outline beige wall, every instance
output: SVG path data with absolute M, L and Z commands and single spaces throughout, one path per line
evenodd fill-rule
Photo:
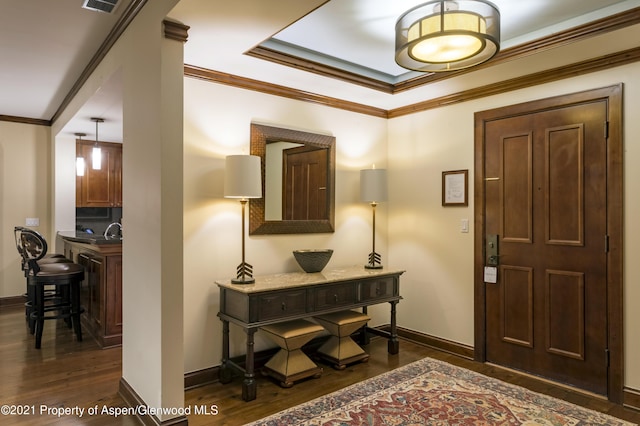
M 0 297 L 20 296 L 26 291 L 24 276 L 20 269 L 20 260 L 15 245 L 13 230 L 15 226 L 26 226 L 25 218 L 39 218 L 40 226 L 31 227 L 47 237 L 50 231 L 51 168 L 50 127 L 0 121 L 0 289 Z
M 240 256 L 240 219 L 238 203 L 222 198 L 222 178 L 225 154 L 248 153 L 249 124 L 250 120 L 314 131 L 334 133 L 338 148 L 337 164 L 336 229 L 335 234 L 252 236 L 247 239 L 247 255 L 257 274 L 297 270 L 290 251 L 297 248 L 335 248 L 336 252 L 328 267 L 360 263 L 369 250 L 370 209 L 358 201 L 358 170 L 374 163 L 389 169 L 390 198 L 378 220 L 377 233 L 385 264 L 408 271 L 402 277 L 401 291 L 404 298 L 398 309 L 398 325 L 473 347 L 473 143 L 473 115 L 477 111 L 615 84 L 625 83 L 625 263 L 625 385 L 640 389 L 640 365 L 633 356 L 640 351 L 640 339 L 634 331 L 640 324 L 640 316 L 633 303 L 640 295 L 640 269 L 631 254 L 637 252 L 640 241 L 640 228 L 631 218 L 639 203 L 632 195 L 640 181 L 640 170 L 629 166 L 640 160 L 634 137 L 640 131 L 638 123 L 629 119 L 640 112 L 632 101 L 640 94 L 640 81 L 629 77 L 639 73 L 640 63 L 612 70 L 385 121 L 361 115 L 185 78 L 185 371 L 192 371 L 219 364 L 221 327 L 216 315 L 218 308 L 218 291 L 212 281 L 231 276 Z M 441 203 L 441 171 L 469 169 L 470 205 L 462 208 L 442 208 Z M 232 350 L 235 355 L 244 352 L 244 334 L 232 328 Z M 374 324 L 388 322 L 385 306 L 375 311 Z M 470 233 L 460 233 L 461 219 L 469 219 Z M 258 348 L 271 344 L 258 338 Z M 222 104 L 210 99 L 226 99 Z
M 336 188 L 335 233 L 321 234 L 248 236 L 246 240 L 246 256 L 256 275 L 300 270 L 292 256 L 292 250 L 310 248 L 333 248 L 335 253 L 326 268 L 365 263 L 371 248 L 371 206 L 359 201 L 359 170 L 375 164 L 379 168 L 386 166 L 386 120 L 312 104 L 206 82 L 185 77 L 185 119 L 184 233 L 185 371 L 190 372 L 220 364 L 221 354 L 221 323 L 216 316 L 219 305 L 219 292 L 213 280 L 232 277 L 241 258 L 241 210 L 237 200 L 223 198 L 223 176 L 225 155 L 249 153 L 250 124 L 252 120 L 259 123 L 333 135 L 336 139 Z M 386 203 L 379 206 L 376 247 L 387 263 L 386 234 Z M 232 325 L 232 354 L 244 353 L 244 333 Z M 388 323 L 387 308 L 383 307 L 382 315 L 373 309 L 377 323 Z M 270 344 L 257 332 L 256 339 L 258 349 Z

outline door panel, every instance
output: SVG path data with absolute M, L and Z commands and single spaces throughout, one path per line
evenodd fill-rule
M 533 293 L 532 268 L 505 266 L 502 268 L 503 278 L 501 305 L 503 320 L 503 330 L 502 337 L 503 341 L 529 347 L 533 347 Z
M 549 352 L 561 356 L 584 360 L 584 337 L 585 333 L 584 326 L 585 321 L 584 310 L 584 274 L 568 271 L 558 271 L 548 270 L 546 274 L 545 293 L 546 317 L 546 345 Z
M 584 176 L 585 172 L 583 163 L 584 155 L 584 127 L 581 123 L 557 128 L 547 129 L 545 141 L 545 175 L 546 201 L 545 205 L 546 217 L 546 234 L 547 244 L 584 245 Z
M 528 132 L 521 135 L 502 137 L 502 181 L 504 182 L 501 199 L 502 213 L 501 235 L 505 241 L 531 243 L 532 239 L 532 166 L 532 133 Z
M 568 106 L 487 122 L 485 129 L 485 233 L 500 235 L 498 282 L 485 284 L 486 360 L 573 385 L 601 394 L 607 394 L 607 260 L 604 244 L 606 232 L 606 182 L 607 148 L 605 132 L 607 117 L 607 105 L 605 100 Z

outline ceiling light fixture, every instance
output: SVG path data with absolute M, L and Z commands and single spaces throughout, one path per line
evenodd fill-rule
M 398 65 L 408 69 L 424 72 L 437 72 L 458 70 L 480 64 L 490 59 L 500 50 L 500 14 L 498 8 L 487 0 L 440 0 L 425 3 L 412 8 L 399 17 L 396 23 L 396 49 L 395 59 Z
M 92 168 L 95 170 L 100 170 L 101 168 L 102 153 L 98 143 L 98 123 L 104 122 L 104 119 L 100 118 L 91 118 L 92 121 L 95 121 L 96 125 L 96 138 L 94 146 L 92 152 Z

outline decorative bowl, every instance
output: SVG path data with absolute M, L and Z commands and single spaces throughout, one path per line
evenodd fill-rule
M 305 249 L 303 250 L 294 250 L 293 255 L 297 262 L 304 271 L 308 273 L 319 272 L 324 268 L 331 258 L 333 251 L 332 249 Z

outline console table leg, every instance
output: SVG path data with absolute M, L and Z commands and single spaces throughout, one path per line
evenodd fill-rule
M 222 348 L 222 360 L 219 374 L 219 378 L 220 382 L 224 384 L 232 382 L 232 372 L 227 364 L 229 359 L 229 321 L 222 320 L 223 327 Z
M 389 302 L 391 306 L 391 315 L 390 322 L 391 320 L 390 329 L 390 335 L 388 343 L 388 354 L 395 354 L 399 353 L 399 344 L 397 332 L 396 319 L 396 307 L 397 301 L 392 301 L 394 302 Z
M 254 334 L 256 330 L 255 328 L 246 329 L 247 336 L 246 346 L 246 362 L 244 379 L 242 387 L 242 399 L 245 401 L 250 401 L 256 399 L 257 393 L 257 384 L 255 380 L 254 367 Z
M 358 340 L 360 344 L 360 345 L 365 346 L 369 345 L 370 341 L 370 337 L 368 332 L 367 331 L 367 324 L 365 324 L 361 329 L 359 333 Z M 362 313 L 366 315 L 368 312 L 367 306 L 362 307 Z

